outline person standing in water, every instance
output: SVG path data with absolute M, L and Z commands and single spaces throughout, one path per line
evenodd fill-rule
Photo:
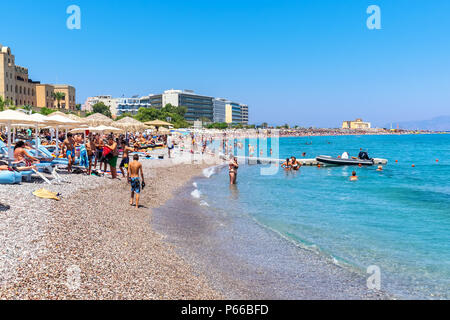
M 350 176 L 350 181 L 358 181 L 358 176 L 356 175 L 356 171 L 353 171 L 352 174 L 351 178 Z
M 142 165 L 139 161 L 139 155 L 135 154 L 133 157 L 133 161 L 129 164 L 128 169 L 128 173 L 129 181 L 131 185 L 131 194 L 130 205 L 132 206 L 136 194 L 136 209 L 139 209 L 139 204 L 141 189 L 141 182 L 139 177 L 143 178 L 142 179 L 142 188 L 145 187 L 144 177 Z
M 281 165 L 281 167 L 288 171 L 289 170 L 291 169 L 291 165 L 290 160 L 288 157 L 285 162 Z
M 237 171 L 239 167 L 236 157 L 232 157 L 229 164 L 229 171 L 230 181 L 230 185 L 235 185 L 237 182 Z
M 299 163 L 295 157 L 291 157 L 291 168 L 296 171 L 298 171 L 302 165 L 300 162 Z

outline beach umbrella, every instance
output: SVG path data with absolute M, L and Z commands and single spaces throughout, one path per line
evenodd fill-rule
M 88 124 L 93 126 L 108 125 L 112 125 L 114 121 L 108 117 L 104 115 L 99 113 L 95 113 L 95 114 L 89 116 L 84 119 Z
M 59 111 L 57 111 L 52 113 L 49 115 L 55 116 L 56 115 L 63 116 L 67 116 L 67 114 Z
M 61 128 L 66 129 L 66 138 L 67 136 L 67 129 L 79 127 L 81 123 L 77 121 L 68 118 L 64 115 L 65 116 L 58 114 L 51 114 L 47 117 L 52 121 L 54 121 L 58 123 L 56 126 L 56 137 L 58 140 L 59 136 L 59 129 Z M 56 153 L 59 154 L 59 147 L 57 142 L 57 144 Z
M 85 133 L 85 131 L 96 132 L 96 127 L 79 127 L 81 128 L 76 128 L 69 131 L 72 133 Z
M 150 126 L 160 127 L 161 126 L 172 126 L 172 124 L 164 121 L 158 120 L 152 120 L 154 121 L 149 121 L 144 123 L 145 125 Z
M 102 125 L 97 127 L 92 128 L 92 131 L 95 132 L 107 132 L 116 133 L 120 133 L 124 132 L 124 130 L 119 128 L 107 126 Z
M 22 112 L 11 110 L 7 110 L 0 113 L 0 123 L 5 124 L 7 128 L 8 138 L 8 155 L 9 159 L 13 159 L 13 153 L 11 147 L 12 143 L 11 138 L 11 125 L 16 124 L 33 125 L 37 123 L 42 123 L 41 120 L 31 118 L 31 116 L 26 114 Z
M 114 126 L 127 130 L 133 130 L 137 131 L 141 130 L 146 129 L 146 125 L 139 121 L 130 117 L 126 117 L 122 119 L 115 122 L 114 125 Z
M 72 120 L 77 121 L 81 123 L 87 123 L 86 119 L 73 114 L 67 114 L 66 117 Z

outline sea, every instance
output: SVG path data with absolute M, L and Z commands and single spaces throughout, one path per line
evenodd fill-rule
M 168 232 L 183 234 L 182 228 L 191 221 L 197 221 L 192 231 L 179 243 L 185 245 L 184 252 L 190 250 L 185 244 L 191 240 L 190 248 L 198 247 L 196 261 L 202 259 L 206 247 L 214 246 L 214 251 L 225 251 L 220 261 L 208 261 L 211 265 L 226 265 L 230 259 L 240 266 L 227 274 L 240 273 L 243 265 L 256 266 L 267 274 L 263 286 L 285 282 L 280 292 L 291 286 L 293 276 L 298 268 L 304 274 L 321 267 L 305 268 L 302 254 L 306 252 L 355 276 L 357 286 L 366 287 L 366 280 L 376 269 L 379 288 L 391 297 L 401 299 L 450 299 L 450 134 L 419 134 L 414 135 L 375 135 L 292 137 L 264 140 L 256 144 L 256 140 L 239 140 L 248 151 L 248 144 L 255 146 L 257 156 L 261 148 L 264 157 L 270 157 L 270 151 L 281 159 L 293 156 L 299 158 L 314 158 L 320 155 L 338 156 L 345 152 L 356 157 L 361 148 L 374 158 L 383 158 L 389 161 L 380 172 L 376 167 L 321 166 L 304 166 L 298 172 L 286 171 L 279 167 L 268 170 L 269 164 L 241 161 L 236 186 L 229 186 L 228 167 L 215 167 L 204 170 L 204 177 L 195 179 L 183 192 L 184 204 L 180 209 L 180 198 L 158 213 L 160 226 L 168 223 L 167 214 L 177 208 L 178 221 L 196 211 L 196 218 L 187 218 Z M 263 296 L 271 298 L 302 298 L 302 291 L 295 291 L 293 284 L 285 294 Z M 339 295 L 340 287 L 333 284 L 337 295 L 333 296 L 316 292 L 319 298 L 347 298 Z M 305 279 L 304 283 L 313 288 L 322 286 L 320 279 Z M 242 276 L 251 284 L 255 269 Z M 360 179 L 353 183 L 349 178 L 354 169 Z M 317 277 L 333 278 L 330 270 L 326 276 L 317 272 Z M 271 274 L 281 277 L 269 281 Z M 352 291 L 348 297 L 359 298 Z M 289 246 L 297 248 L 294 252 Z

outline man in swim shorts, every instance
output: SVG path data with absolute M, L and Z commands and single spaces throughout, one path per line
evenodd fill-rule
M 68 172 L 71 173 L 72 171 L 72 165 L 74 164 L 75 160 L 75 141 L 74 141 L 72 133 L 68 133 L 67 135 L 67 139 L 64 140 L 63 145 L 63 150 L 66 150 L 65 153 L 68 160 Z
M 133 205 L 133 203 L 135 195 L 136 195 L 136 209 L 139 209 L 139 202 L 141 190 L 141 182 L 139 176 L 141 176 L 143 186 L 145 186 L 143 170 L 142 165 L 139 161 L 139 155 L 135 154 L 133 157 L 133 161 L 129 164 L 128 169 L 128 173 L 129 181 L 131 185 L 131 194 L 130 205 Z
M 108 163 L 110 166 L 112 179 L 116 179 L 117 177 L 117 162 L 119 153 L 118 146 L 117 142 L 114 140 L 114 136 L 111 134 L 108 138 L 108 142 L 105 146 L 111 149 L 112 156 L 109 158 Z

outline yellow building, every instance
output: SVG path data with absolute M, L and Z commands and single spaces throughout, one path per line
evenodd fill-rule
M 61 109 L 76 110 L 76 92 L 74 87 L 67 85 L 54 85 L 40 84 L 40 82 L 32 81 L 29 77 L 28 69 L 15 64 L 15 57 L 11 52 L 11 48 L 0 45 L 0 95 L 5 100 L 9 100 L 16 106 L 20 107 L 26 105 L 37 107 L 57 108 L 58 102 L 53 97 L 53 92 L 60 92 L 64 93 L 65 97 L 60 103 Z
M 370 129 L 371 127 L 371 123 L 369 122 L 365 122 L 361 119 L 360 118 L 353 121 L 344 121 L 342 127 L 344 129 Z

